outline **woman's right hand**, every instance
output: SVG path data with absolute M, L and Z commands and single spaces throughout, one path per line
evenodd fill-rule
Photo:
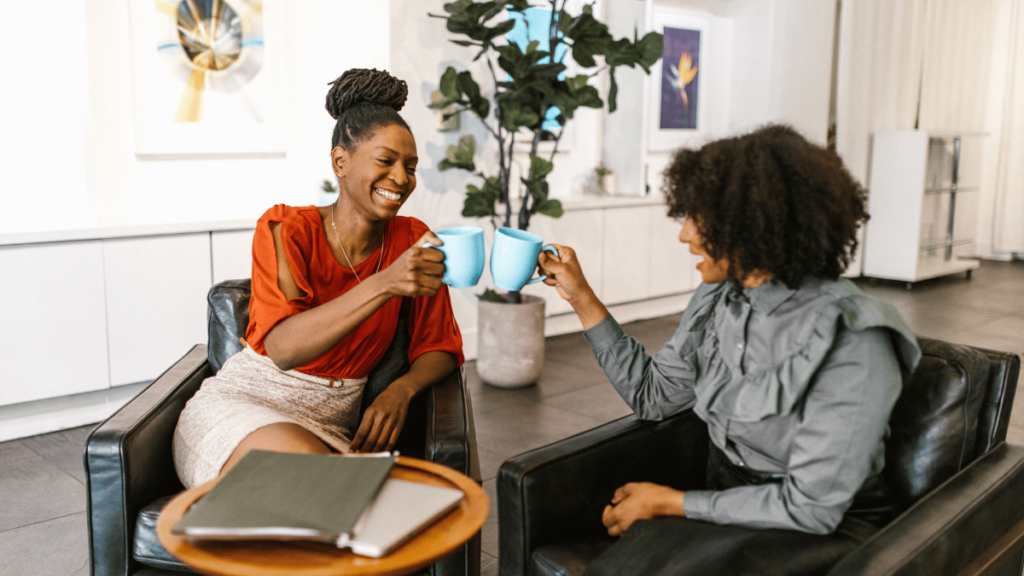
M 423 247 L 426 242 L 438 246 L 444 243 L 432 232 L 428 231 L 387 268 L 382 272 L 387 282 L 387 289 L 393 296 L 434 296 L 443 284 L 441 278 L 445 272 L 444 259 L 444 253 L 439 250 L 428 247 Z
M 558 258 L 546 251 L 542 251 L 538 258 L 538 266 L 547 277 L 543 282 L 548 285 L 555 287 L 560 297 L 570 302 L 588 296 L 592 291 L 584 275 L 574 250 L 569 247 L 555 244 L 551 244 L 558 252 Z
M 609 315 L 607 308 L 601 303 L 585 278 L 574 250 L 568 247 L 555 244 L 551 244 L 558 252 L 557 258 L 546 251 L 541 252 L 538 258 L 538 266 L 547 277 L 543 283 L 555 287 L 559 295 L 572 305 L 585 329 L 591 328 Z

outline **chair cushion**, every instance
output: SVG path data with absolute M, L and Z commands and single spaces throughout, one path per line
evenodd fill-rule
M 226 280 L 213 286 L 208 293 L 208 356 L 211 367 L 214 373 L 218 372 L 226 360 L 243 349 L 240 339 L 245 336 L 249 321 L 249 302 L 251 295 L 251 279 Z
M 886 478 L 898 501 L 907 507 L 974 460 L 980 409 L 984 399 L 988 382 L 989 360 L 980 352 L 967 346 L 920 338 L 922 359 L 911 377 L 904 382 L 904 388 L 890 419 L 891 434 L 886 443 Z
M 613 544 L 615 540 L 609 537 L 586 540 L 579 540 L 553 545 L 544 546 L 535 550 L 533 554 L 533 573 L 542 576 L 582 576 L 588 564 Z
M 133 548 L 133 555 L 135 560 L 149 567 L 181 573 L 196 574 L 195 572 L 167 551 L 158 539 L 156 525 L 160 513 L 165 506 L 175 495 L 171 495 L 159 499 L 140 510 L 137 520 Z

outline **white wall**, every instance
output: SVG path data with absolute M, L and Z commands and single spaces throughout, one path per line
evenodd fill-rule
M 56 0 L 47 4 L 43 19 L 38 4 L 29 2 L 5 3 L 4 12 L 8 25 L 0 38 L 0 50 L 9 56 L 5 68 L 4 90 L 0 98 L 0 144 L 3 158 L 0 173 L 0 231 L 22 231 L 31 223 L 61 227 L 74 226 L 77 219 L 91 216 L 94 203 L 93 192 L 89 186 L 90 160 L 87 143 L 90 138 L 88 77 L 86 63 L 86 13 L 84 0 Z
M 827 136 L 835 13 L 835 3 L 829 0 L 653 0 L 653 4 L 672 7 L 704 14 L 710 19 L 710 43 L 706 65 L 710 97 L 704 101 L 709 108 L 708 125 L 700 141 L 681 139 L 681 145 L 696 146 L 715 139 L 747 132 L 768 123 L 784 123 L 792 126 L 811 141 L 824 145 Z M 670 153 L 648 151 L 645 156 L 651 193 L 657 194 L 661 184 L 660 175 L 670 160 Z
M 122 0 L 88 0 L 88 11 L 83 0 L 57 0 L 48 4 L 46 41 L 40 43 L 36 26 L 11 26 L 1 38 L 7 54 L 16 54 L 30 46 L 35 57 L 11 59 L 12 75 L 25 90 L 9 92 L 16 100 L 5 106 L 5 148 L 17 146 L 4 156 L 13 162 L 0 176 L 0 192 L 7 201 L 14 200 L 18 211 L 4 209 L 0 221 L 3 233 L 109 225 L 255 218 L 274 203 L 311 204 L 317 200 L 319 182 L 330 175 L 329 144 L 333 121 L 323 107 L 328 83 L 352 66 L 386 68 L 389 60 L 389 2 L 349 0 L 310 0 L 283 3 L 285 112 L 287 135 L 285 153 L 261 156 L 181 157 L 137 157 L 134 148 L 129 3 Z M 40 62 L 61 62 L 60 71 L 41 73 Z M 32 13 L 12 15 L 18 23 L 34 21 Z M 6 11 L 29 11 L 31 4 L 17 3 Z

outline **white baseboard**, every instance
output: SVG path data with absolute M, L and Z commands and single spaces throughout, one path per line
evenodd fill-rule
M 692 297 L 693 292 L 688 292 L 638 301 L 617 304 L 608 307 L 610 312 L 620 324 L 641 320 L 649 319 L 682 312 Z M 545 323 L 545 333 L 547 337 L 578 332 L 582 332 L 583 328 L 575 313 L 570 312 L 548 316 Z M 462 329 L 463 341 L 463 350 L 467 361 L 477 359 L 477 332 L 475 327 L 471 330 Z
M 99 391 L 5 406 L 0 406 L 0 442 L 97 423 L 107 418 L 141 391 L 149 383 L 138 383 Z

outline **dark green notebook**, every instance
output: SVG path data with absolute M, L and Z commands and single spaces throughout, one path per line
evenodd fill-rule
M 172 529 L 173 533 L 189 539 L 296 539 L 335 542 L 347 540 L 364 510 L 370 505 L 383 484 L 396 460 L 393 455 L 312 455 L 253 450 L 248 453 L 205 495 L 192 506 Z

